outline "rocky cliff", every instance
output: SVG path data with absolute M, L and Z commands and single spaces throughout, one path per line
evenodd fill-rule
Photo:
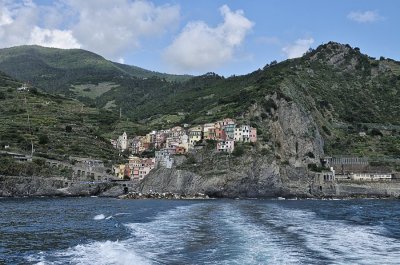
M 254 144 L 238 144 L 236 149 L 241 149 L 244 153 L 223 154 L 216 152 L 214 144 L 208 144 L 200 150 L 193 151 L 184 158 L 182 163 L 175 168 L 171 169 L 160 168 L 150 173 L 140 184 L 140 191 L 145 192 L 151 191 L 181 193 L 187 194 L 204 193 L 213 197 L 267 197 L 288 196 L 305 197 L 310 196 L 310 187 L 313 175 L 308 172 L 307 167 L 308 163 L 318 163 L 320 158 L 323 154 L 323 142 L 312 116 L 307 114 L 294 102 L 283 98 L 279 98 L 277 94 L 266 96 L 265 101 L 269 103 L 265 106 L 253 105 L 245 115 L 245 119 L 252 120 L 258 120 L 258 129 L 260 136 L 258 142 Z
M 33 176 L 31 177 L 7 176 L 0 176 L 0 197 L 11 197 L 34 196 L 107 196 L 116 197 L 124 193 L 123 188 L 111 183 L 74 183 L 73 185 L 66 183 L 62 180 L 54 178 L 46 178 Z

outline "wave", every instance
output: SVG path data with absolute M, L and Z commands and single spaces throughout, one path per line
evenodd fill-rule
M 106 218 L 104 214 L 101 214 L 94 216 L 93 220 L 102 220 Z
M 400 242 L 394 239 L 385 237 L 381 226 L 356 225 L 340 220 L 331 220 L 323 219 L 310 210 L 285 208 L 285 202 L 269 201 L 223 201 L 214 203 L 197 203 L 186 206 L 180 206 L 168 211 L 160 213 L 147 222 L 124 223 L 130 234 L 129 238 L 121 241 L 107 241 L 84 244 L 51 254 L 43 254 L 36 261 L 40 264 L 113 264 L 117 265 L 136 264 L 295 264 L 397 264 L 400 259 Z M 100 218 L 107 219 L 103 213 Z

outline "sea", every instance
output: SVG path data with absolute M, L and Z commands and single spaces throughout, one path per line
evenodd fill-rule
M 231 199 L 201 200 L 122 200 L 110 198 L 25 198 L 11 199 L 1 198 L 0 203 L 0 264 L 119 264 L 124 265 L 139 264 L 400 264 L 400 200 L 363 200 L 359 199 L 345 200 L 238 200 Z

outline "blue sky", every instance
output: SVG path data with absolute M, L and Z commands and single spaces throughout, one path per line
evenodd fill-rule
M 69 48 L 83 48 L 97 53 L 113 61 L 118 61 L 156 71 L 174 73 L 200 74 L 211 71 L 227 76 L 245 74 L 255 70 L 274 60 L 280 61 L 299 56 L 310 47 L 314 48 L 323 43 L 334 41 L 360 47 L 362 52 L 375 57 L 383 56 L 399 60 L 399 41 L 400 35 L 396 27 L 400 25 L 400 17 L 397 13 L 400 8 L 400 1 L 392 0 L 338 0 L 332 1 L 310 0 L 237 0 L 233 1 L 209 0 L 199 1 L 169 0 L 144 0 L 140 1 L 128 0 L 56 0 L 28 0 L 20 1 L 0 0 L 0 47 L 6 47 L 25 44 L 37 44 L 50 47 Z

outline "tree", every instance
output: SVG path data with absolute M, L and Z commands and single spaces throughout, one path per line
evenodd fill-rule
M 67 125 L 65 129 L 65 130 L 67 133 L 71 133 L 72 131 L 72 126 L 68 125 Z

